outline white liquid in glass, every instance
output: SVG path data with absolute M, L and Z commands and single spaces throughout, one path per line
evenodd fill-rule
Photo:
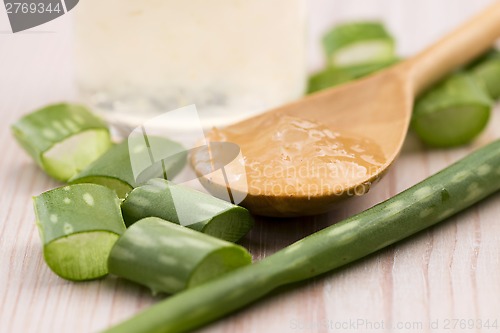
M 76 11 L 76 33 L 75 44 L 78 84 L 85 102 L 102 112 L 112 122 L 135 126 L 156 115 L 190 104 L 196 104 L 203 123 L 208 126 L 228 124 L 296 99 L 304 94 L 306 72 L 305 25 L 305 0 L 90 0 L 81 1 Z M 189 122 L 180 119 L 175 128 L 189 128 Z

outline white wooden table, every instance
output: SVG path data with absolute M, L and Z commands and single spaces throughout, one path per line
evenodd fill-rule
M 346 267 L 263 300 L 201 330 L 205 332 L 442 332 L 500 332 L 500 194 L 494 196 L 448 221 Z M 14 35 L 10 33 L 5 12 L 0 9 L 0 141 L 2 154 L 0 168 L 0 332 L 95 332 L 121 321 L 159 300 L 142 287 L 111 277 L 94 282 L 74 283 L 60 279 L 49 270 L 43 261 L 39 237 L 35 226 L 31 197 L 59 185 L 42 173 L 15 143 L 10 134 L 9 125 L 23 114 L 47 103 L 74 99 L 71 50 L 71 15 L 65 16 L 31 31 Z M 400 54 L 407 55 L 414 53 L 492 1 L 484 0 L 378 0 L 309 0 L 311 15 L 311 70 L 320 67 L 322 62 L 318 39 L 322 32 L 334 22 L 356 18 L 383 18 L 397 38 Z M 324 216 L 287 220 L 259 219 L 255 227 L 242 243 L 249 248 L 257 260 L 308 234 L 365 209 L 407 188 L 455 161 L 474 149 L 500 137 L 500 109 L 497 109 L 487 132 L 470 147 L 446 151 L 425 149 L 410 134 L 402 155 L 389 173 L 377 187 L 366 196 Z M 491 329 L 482 328 L 488 322 Z

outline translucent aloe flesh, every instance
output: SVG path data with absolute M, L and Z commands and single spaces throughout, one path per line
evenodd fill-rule
M 103 186 L 92 184 L 78 184 L 55 189 L 41 194 L 33 198 L 36 217 L 36 221 L 42 241 L 44 257 L 49 267 L 58 275 L 66 279 L 79 281 L 98 278 L 107 274 L 107 259 L 111 248 L 125 228 L 120 209 L 120 201 L 115 192 Z
M 333 67 L 345 67 L 383 62 L 392 61 L 395 57 L 395 44 L 392 37 L 380 22 L 354 22 L 336 26 L 326 33 L 323 39 L 323 44 L 328 63 Z
M 478 136 L 485 128 L 489 119 L 493 103 L 488 94 L 471 74 L 463 72 L 452 75 L 431 89 L 416 101 L 412 122 L 412 127 L 422 141 L 429 145 L 439 147 L 451 147 L 468 143 Z
M 115 244 L 110 254 L 108 264 L 110 273 L 114 274 L 147 286 L 155 293 L 161 292 L 172 293 L 201 284 L 223 274 L 251 263 L 251 256 L 243 247 L 218 239 L 155 217 L 140 220 L 130 227 L 126 231 Z
M 142 218 L 154 216 L 170 221 L 227 241 L 235 242 L 244 236 L 253 226 L 253 219 L 248 211 L 244 208 L 206 194 L 181 185 L 177 185 L 163 179 L 152 179 L 147 183 L 134 189 L 127 197 L 122 204 L 123 217 L 127 225 L 131 225 Z
M 114 146 L 110 149 L 98 159 L 81 172 L 70 179 L 69 183 L 95 183 L 110 187 L 115 190 L 120 198 L 124 198 L 131 190 L 139 185 L 145 180 L 157 177 L 173 177 L 182 169 L 186 162 L 186 153 L 178 153 L 161 163 L 152 163 L 143 175 L 141 181 L 137 181 L 132 170 L 130 151 L 134 152 L 134 147 L 129 147 L 129 142 L 126 140 L 121 143 Z M 166 151 L 170 150 L 174 152 L 186 150 L 178 143 L 161 137 L 149 137 L 149 141 L 163 147 Z
M 79 172 L 105 152 L 112 145 L 108 128 L 103 120 L 93 114 L 83 106 L 70 104 L 54 104 L 46 107 L 24 116 L 11 127 L 15 138 L 43 170 L 52 177 L 64 182 Z

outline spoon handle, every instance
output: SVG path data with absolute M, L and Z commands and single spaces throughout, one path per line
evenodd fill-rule
M 481 13 L 430 47 L 414 57 L 407 62 L 413 82 L 413 88 L 416 95 L 420 93 L 452 70 L 471 61 L 492 46 L 496 39 L 500 37 L 500 1 L 496 1 Z

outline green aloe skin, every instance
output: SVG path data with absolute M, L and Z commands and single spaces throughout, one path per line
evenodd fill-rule
M 104 121 L 90 112 L 87 108 L 79 105 L 67 104 L 55 104 L 40 109 L 23 117 L 11 126 L 14 136 L 19 143 L 47 174 L 60 181 L 66 181 L 79 172 L 105 152 L 112 145 L 108 128 Z
M 78 184 L 55 189 L 41 194 L 33 198 L 37 224 L 43 244 L 43 253 L 46 262 L 53 272 L 63 278 L 77 281 L 95 279 L 107 274 L 107 261 L 110 250 L 121 234 L 126 230 L 120 211 L 120 201 L 114 191 L 102 186 L 93 184 Z
M 394 197 L 363 212 L 311 235 L 254 264 L 235 270 L 203 284 L 175 295 L 147 309 L 133 318 L 106 331 L 107 333 L 148 332 L 184 332 L 203 325 L 257 300 L 279 286 L 308 279 L 332 270 L 354 261 L 414 234 L 450 217 L 492 194 L 500 189 L 500 140 L 475 152 L 458 162 Z
M 124 198 L 132 189 L 142 184 L 148 179 L 159 177 L 165 177 L 172 178 L 183 168 L 186 162 L 186 155 L 185 150 L 179 143 L 160 137 L 156 137 L 150 136 L 148 141 L 156 146 L 160 146 L 167 151 L 175 152 L 179 151 L 184 152 L 176 154 L 162 163 L 156 163 L 151 165 L 140 181 L 137 181 L 132 168 L 130 151 L 134 151 L 138 148 L 142 148 L 138 139 L 132 142 L 133 146 L 130 146 L 127 140 L 113 147 L 81 172 L 76 175 L 69 180 L 70 183 L 94 183 L 103 185 L 115 190 L 120 198 Z M 147 147 L 144 148 L 147 154 Z
M 175 184 L 163 179 L 152 179 L 144 185 L 136 188 L 125 199 L 121 206 L 125 222 L 128 226 L 143 218 L 152 216 L 183 225 L 211 236 L 226 240 L 231 242 L 235 242 L 242 238 L 253 226 L 253 219 L 249 212 L 244 208 L 187 187 Z
M 115 244 L 109 256 L 108 265 L 110 273 L 120 276 L 144 285 L 150 288 L 154 294 L 159 292 L 172 293 L 201 284 L 207 281 L 230 271 L 251 263 L 251 256 L 246 249 L 238 245 L 211 237 L 198 232 L 155 217 L 151 217 L 140 220 L 130 227 L 127 230 Z
M 425 144 L 436 147 L 452 147 L 469 143 L 479 135 L 487 125 L 493 105 L 493 101 L 485 90 L 478 82 L 473 75 L 467 72 L 460 72 L 447 78 L 419 98 L 415 104 L 411 127 Z
M 496 99 L 500 99 L 500 50 L 492 50 L 483 57 L 470 68 L 471 72 L 489 94 L 491 98 Z
M 309 78 L 308 87 L 308 94 L 313 93 L 328 88 L 343 84 L 374 73 L 390 66 L 398 62 L 397 58 L 393 60 L 377 63 L 347 67 L 342 68 L 330 67 L 314 74 Z

